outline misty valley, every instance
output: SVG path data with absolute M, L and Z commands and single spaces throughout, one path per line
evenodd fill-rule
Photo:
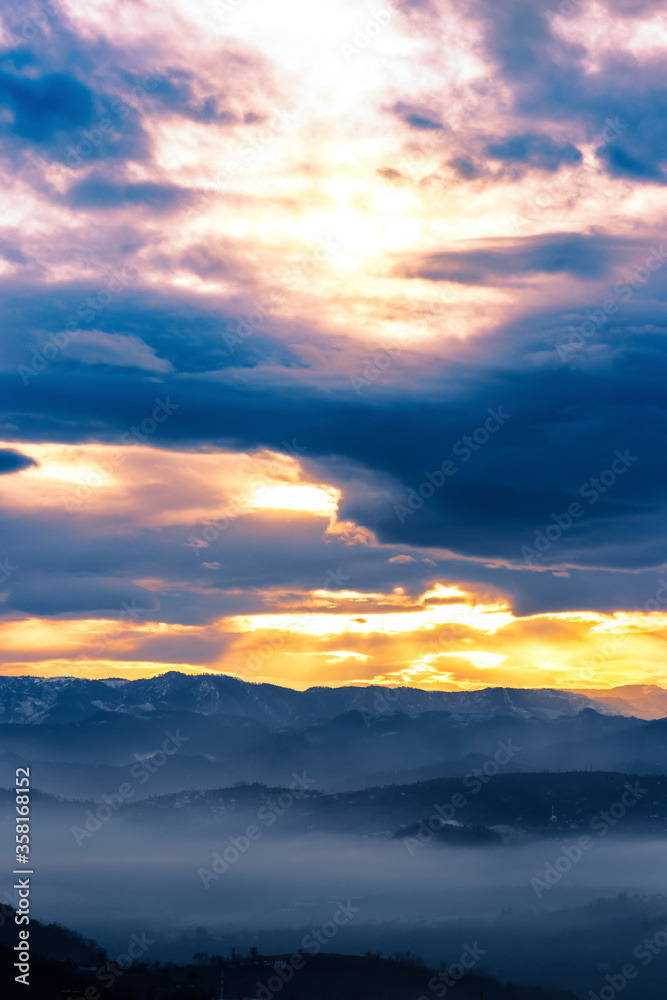
M 108 702 L 82 681 L 5 680 L 4 717 L 0 723 L 3 835 L 9 836 L 14 796 L 10 781 L 19 760 L 31 770 L 35 919 L 93 940 L 104 962 L 80 957 L 70 940 L 65 957 L 42 949 L 40 962 L 66 962 L 83 983 L 136 939 L 150 942 L 129 973 L 106 987 L 109 996 L 216 995 L 213 982 L 221 969 L 249 998 L 295 954 L 305 961 L 281 986 L 285 999 L 327 996 L 348 962 L 359 961 L 354 983 L 387 981 L 386 995 L 404 998 L 484 997 L 594 996 L 607 1000 L 614 981 L 630 997 L 662 997 L 667 921 L 667 899 L 660 874 L 667 863 L 667 720 L 622 715 L 615 706 L 574 693 L 486 689 L 471 699 L 449 697 L 449 707 L 419 703 L 424 692 L 398 688 L 387 701 L 380 689 L 318 689 L 301 693 L 220 678 L 192 678 L 174 674 L 149 681 L 107 684 Z M 19 898 L 9 882 L 3 887 L 5 913 L 17 907 Z M 466 969 L 460 982 L 445 970 Z

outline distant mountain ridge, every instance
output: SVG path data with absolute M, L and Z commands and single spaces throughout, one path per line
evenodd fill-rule
M 667 717 L 667 691 L 657 685 L 625 685 L 607 689 L 574 689 L 574 693 L 582 694 L 599 701 L 613 711 L 617 711 L 625 715 L 631 715 L 649 720 L 654 720 Z
M 172 673 L 137 681 L 0 677 L 0 785 L 11 786 L 17 765 L 34 765 L 33 786 L 64 796 L 99 795 L 130 779 L 136 797 L 190 789 L 223 787 L 238 781 L 280 784 L 305 771 L 322 788 L 350 789 L 464 775 L 493 757 L 503 743 L 520 749 L 504 766 L 510 771 L 597 770 L 644 774 L 667 774 L 667 720 L 647 721 L 619 713 L 580 694 L 553 690 L 490 688 L 473 692 L 447 692 L 373 687 L 313 688 L 302 692 L 268 684 L 254 684 L 224 675 L 189 675 Z
M 0 677 L 0 724 L 68 724 L 82 722 L 101 712 L 118 712 L 146 718 L 155 712 L 190 712 L 205 716 L 215 715 L 236 716 L 254 720 L 272 728 L 310 725 L 355 710 L 379 717 L 396 712 L 415 715 L 430 711 L 445 711 L 463 715 L 496 715 L 548 719 L 574 715 L 589 707 L 604 715 L 632 714 L 622 700 L 592 698 L 583 693 L 549 689 L 488 688 L 476 691 L 450 692 L 404 687 L 315 687 L 302 691 L 265 683 L 259 684 L 220 674 L 189 675 L 173 671 L 152 678 L 129 680 L 118 678 L 95 680 L 78 678 Z
M 506 764 L 508 770 L 558 769 L 564 760 L 572 761 L 571 743 L 583 747 L 574 767 L 587 767 L 594 757 L 598 769 L 624 764 L 613 742 L 631 730 L 638 730 L 638 738 L 625 744 L 632 760 L 644 760 L 650 774 L 667 763 L 659 728 L 644 741 L 640 733 L 657 724 L 620 716 L 602 715 L 589 708 L 576 715 L 547 720 L 508 715 L 455 714 L 443 711 L 368 717 L 355 709 L 304 727 L 270 727 L 240 716 L 204 715 L 188 712 L 153 712 L 144 718 L 121 712 L 102 712 L 78 724 L 0 725 L 0 785 L 11 786 L 16 766 L 34 764 L 33 786 L 74 798 L 87 790 L 94 795 L 132 778 L 136 796 L 196 788 L 216 788 L 242 780 L 279 784 L 304 771 L 321 787 L 362 787 L 451 775 L 463 775 L 493 757 L 502 742 L 520 749 Z M 181 742 L 176 754 L 158 756 L 159 766 L 144 773 L 144 766 L 173 732 Z

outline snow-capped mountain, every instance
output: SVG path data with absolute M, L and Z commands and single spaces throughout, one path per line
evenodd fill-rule
M 63 724 L 83 721 L 101 712 L 119 712 L 144 717 L 154 712 L 190 712 L 206 716 L 213 715 L 237 716 L 255 720 L 273 728 L 308 725 L 353 710 L 359 710 L 372 716 L 384 716 L 397 712 L 414 715 L 429 711 L 446 711 L 460 714 L 497 715 L 547 719 L 576 714 L 588 707 L 606 715 L 623 714 L 622 707 L 589 698 L 583 694 L 547 689 L 490 688 L 465 692 L 428 691 L 414 688 L 350 687 L 331 688 L 315 687 L 302 692 L 269 684 L 258 684 L 219 674 L 189 675 L 173 671 L 153 678 L 130 681 L 122 679 L 93 680 L 63 677 L 48 679 L 29 676 L 0 677 L 0 723 L 38 725 L 42 723 Z

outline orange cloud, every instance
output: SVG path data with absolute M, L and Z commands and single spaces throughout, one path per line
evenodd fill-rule
M 339 491 L 329 485 L 306 482 L 297 458 L 264 450 L 254 454 L 219 451 L 186 452 L 162 450 L 137 443 L 132 431 L 128 431 L 129 443 L 105 444 L 0 443 L 0 448 L 17 448 L 39 464 L 3 482 L 3 507 L 10 511 L 61 510 L 71 514 L 122 519 L 136 525 L 155 527 L 181 524 L 185 526 L 272 509 L 314 514 L 335 520 Z
M 469 590 L 437 585 L 416 600 L 399 589 L 387 594 L 364 594 L 352 591 L 266 592 L 263 596 L 269 613 L 224 616 L 202 626 L 141 621 L 27 619 L 0 623 L 0 643 L 4 651 L 3 673 L 76 674 L 82 676 L 148 676 L 171 669 L 220 672 L 302 688 L 315 684 L 377 683 L 467 690 L 489 686 L 596 688 L 626 683 L 666 683 L 665 646 L 667 639 L 667 614 L 575 612 L 516 617 L 506 602 L 491 602 Z M 156 589 L 160 581 L 144 581 Z

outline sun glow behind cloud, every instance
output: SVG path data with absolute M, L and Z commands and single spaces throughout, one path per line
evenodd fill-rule
M 191 452 L 161 451 L 143 444 L 116 444 L 70 445 L 20 443 L 21 452 L 39 463 L 3 484 L 3 501 L 6 507 L 26 510 L 38 506 L 77 510 L 80 514 L 102 510 L 125 516 L 136 522 L 190 523 L 193 518 L 248 515 L 261 510 L 292 511 L 335 517 L 341 492 L 333 486 L 301 482 L 302 471 L 297 460 L 282 454 L 266 451 L 250 454 L 221 451 L 196 454 Z M 156 494 L 169 489 L 169 504 L 156 507 Z M 0 441 L 0 449 L 11 445 Z
M 261 487 L 254 493 L 251 503 L 254 508 L 274 509 L 304 511 L 317 514 L 334 514 L 337 508 L 339 492 L 335 489 L 318 486 L 291 484 L 280 484 L 282 485 Z
M 321 636 L 341 635 L 346 633 L 383 634 L 415 633 L 445 624 L 456 624 L 487 632 L 493 632 L 513 621 L 513 615 L 499 605 L 484 607 L 471 607 L 461 604 L 442 607 L 432 607 L 425 610 L 388 613 L 371 612 L 354 618 L 347 614 L 337 614 L 275 615 L 241 616 L 231 620 L 230 626 L 241 631 L 272 630 Z
M 536 8 L 529 34 L 513 23 L 522 55 L 517 75 L 504 5 L 443 2 L 379 6 L 355 0 L 264 0 L 118 3 L 65 1 L 67 36 L 56 18 L 29 40 L 35 61 L 13 67 L 22 93 L 57 69 L 89 88 L 94 119 L 36 123 L 45 133 L 37 142 L 5 120 L 7 208 L 0 266 L 34 302 L 19 304 L 8 294 L 7 381 L 7 442 L 40 464 L 2 478 L 2 510 L 20 555 L 14 575 L 0 583 L 0 635 L 6 670 L 87 671 L 91 675 L 211 669 L 292 684 L 386 681 L 469 687 L 492 683 L 563 686 L 664 679 L 664 616 L 628 610 L 656 593 L 649 545 L 603 540 L 605 520 L 620 539 L 639 538 L 657 493 L 612 494 L 593 509 L 588 537 L 581 522 L 554 545 L 539 568 L 518 564 L 520 539 L 548 517 L 552 492 L 567 491 L 573 439 L 583 479 L 603 466 L 603 424 L 613 451 L 624 434 L 655 433 L 661 403 L 646 392 L 649 419 L 625 420 L 645 404 L 623 391 L 623 428 L 611 418 L 604 378 L 591 355 L 613 362 L 641 299 L 642 313 L 630 332 L 633 380 L 641 369 L 640 338 L 653 338 L 646 367 L 653 373 L 665 294 L 663 268 L 562 367 L 552 347 L 660 239 L 667 194 L 662 165 L 659 53 L 666 49 L 666 15 L 631 4 L 620 12 L 594 0 L 553 19 Z M 394 488 L 403 495 L 500 401 L 518 408 L 510 426 L 399 532 L 391 511 Z M 126 263 L 137 275 L 63 351 L 51 347 L 48 367 L 23 386 L 16 374 L 91 293 Z M 132 110 L 75 170 L 62 160 L 111 98 L 128 99 Z M 176 418 L 141 440 L 128 431 L 155 382 L 179 404 Z M 570 362 L 591 390 L 567 413 Z M 622 131 L 600 152 L 606 113 L 623 117 Z M 134 594 L 146 620 L 117 622 L 120 606 Z M 83 55 L 73 67 L 54 63 L 60 41 L 65 49 Z M 132 85 L 149 70 L 161 82 L 150 93 Z M 568 143 L 582 161 L 543 155 Z M 580 538 L 583 566 L 562 554 Z M 242 400 L 232 418 L 224 407 L 241 387 Z M 303 429 L 304 447 L 279 449 Z M 641 470 L 652 464 L 653 441 L 641 453 Z M 350 376 L 371 371 L 372 378 L 353 389 Z M 561 441 L 560 461 L 539 457 Z M 134 200 L 145 182 L 154 188 L 147 201 Z M 520 608 L 576 610 L 519 615 Z M 498 509 L 483 508 L 498 487 Z M 530 577 L 542 572 L 533 601 Z M 508 395 L 487 400 L 492 385 Z
M 572 688 L 608 686 L 638 680 L 656 683 L 667 682 L 664 659 L 667 636 L 667 613 L 651 613 L 628 616 L 564 613 L 517 618 L 505 604 L 479 601 L 473 593 L 454 587 L 437 585 L 416 599 L 404 593 L 361 595 L 350 591 L 334 594 L 336 607 L 324 613 L 317 608 L 323 599 L 312 594 L 264 594 L 264 600 L 314 606 L 299 612 L 226 616 L 201 625 L 186 626 L 157 620 L 154 612 L 149 621 L 34 619 L 0 623 L 4 673 L 38 672 L 47 675 L 69 672 L 84 676 L 148 676 L 171 669 L 226 672 L 245 678 L 304 687 L 321 682 L 324 668 L 328 684 L 416 684 L 427 687 L 468 690 L 488 686 L 542 686 Z M 390 603 L 397 609 L 382 614 L 368 609 Z M 148 581 L 152 595 L 163 593 L 159 580 Z M 464 599 L 430 604 L 453 592 Z M 340 637 L 345 635 L 345 649 L 340 647 Z
M 251 613 L 213 615 L 207 624 L 182 624 L 161 620 L 159 606 L 174 594 L 213 594 L 207 584 L 148 577 L 135 578 L 134 585 L 147 595 L 144 620 L 120 620 L 112 614 L 52 619 L 31 616 L 0 622 L 3 672 L 74 673 L 83 676 L 145 676 L 171 669 L 224 671 L 247 678 L 304 687 L 316 683 L 381 683 L 469 689 L 491 685 L 513 686 L 596 687 L 633 681 L 667 682 L 663 665 L 667 619 L 665 613 L 576 611 L 517 617 L 507 599 L 460 584 L 435 580 L 419 594 L 397 585 L 389 589 L 357 589 L 343 583 L 345 573 L 337 583 L 303 590 L 257 588 L 252 601 L 260 607 Z M 85 486 L 85 498 L 76 510 L 82 522 L 108 516 L 110 497 L 114 515 L 136 526 L 155 524 L 155 501 L 169 485 L 170 508 L 159 505 L 161 523 L 190 525 L 193 513 L 215 519 L 221 510 L 250 522 L 274 514 L 298 525 L 309 518 L 321 540 L 341 538 L 346 545 L 374 550 L 378 541 L 355 525 L 335 520 L 342 491 L 325 483 L 305 482 L 298 460 L 268 451 L 250 455 L 222 452 L 164 452 L 144 446 L 65 445 L 25 443 L 21 450 L 41 464 L 7 480 L 5 504 L 20 509 L 36 504 L 49 507 Z M 387 548 L 385 560 L 395 574 L 408 573 L 425 560 Z M 225 573 L 225 546 L 200 565 L 212 582 Z

